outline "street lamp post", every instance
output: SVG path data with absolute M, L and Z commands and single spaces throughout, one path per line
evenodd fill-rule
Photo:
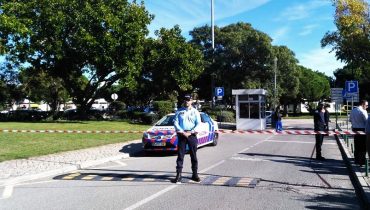
M 211 25 L 212 47 L 212 63 L 214 63 L 214 0 L 211 0 Z M 215 95 L 214 94 L 214 79 L 216 75 L 214 72 L 211 75 L 211 102 L 212 106 L 210 107 L 214 108 L 215 104 L 214 99 Z
M 211 28 L 212 32 L 212 50 L 214 50 L 214 0 L 211 0 L 211 26 L 212 30 Z
M 276 82 L 277 78 L 277 61 L 278 61 L 277 57 L 274 57 L 274 109 L 276 108 L 277 104 L 277 80 Z

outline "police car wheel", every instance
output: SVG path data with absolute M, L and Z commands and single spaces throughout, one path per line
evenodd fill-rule
M 212 146 L 216 146 L 218 142 L 218 133 L 215 133 L 215 134 L 212 144 L 211 143 Z

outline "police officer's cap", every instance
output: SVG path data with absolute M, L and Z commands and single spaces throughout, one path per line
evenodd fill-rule
M 188 101 L 192 100 L 192 96 L 190 94 L 186 94 L 184 97 L 184 101 Z

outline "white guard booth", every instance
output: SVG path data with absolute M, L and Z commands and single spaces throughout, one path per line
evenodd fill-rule
M 236 130 L 264 130 L 266 127 L 265 109 L 266 93 L 267 91 L 263 89 L 232 89 L 232 95 L 235 96 L 236 120 Z

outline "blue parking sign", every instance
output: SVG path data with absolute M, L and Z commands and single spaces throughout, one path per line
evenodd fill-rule
M 345 89 L 346 93 L 357 93 L 358 91 L 358 81 L 346 81 L 345 84 Z
M 220 97 L 218 96 L 222 96 L 223 98 L 224 94 L 224 87 L 216 87 L 215 90 L 215 96 Z

